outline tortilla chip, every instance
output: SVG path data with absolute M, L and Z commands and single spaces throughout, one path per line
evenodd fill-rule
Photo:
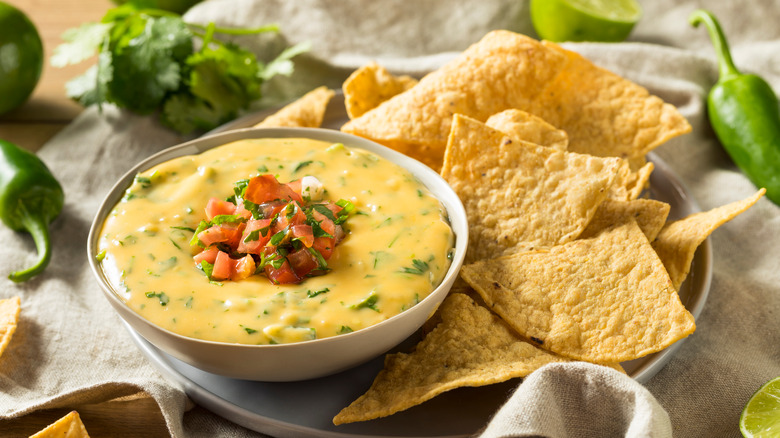
M 502 30 L 491 32 L 448 64 L 424 77 L 415 87 L 390 99 L 343 126 L 343 131 L 369 138 L 413 157 L 436 169 L 440 168 L 452 117 L 456 112 L 484 122 L 492 115 L 507 109 L 519 109 L 538 116 L 568 134 L 570 151 L 602 156 L 615 156 L 628 159 L 633 163 L 666 140 L 690 131 L 691 127 L 673 106 L 650 94 L 644 88 L 596 66 L 581 56 L 548 42 L 541 43 L 529 37 Z
M 513 141 L 501 133 L 475 120 L 457 114 L 454 119 L 443 168 L 441 173 L 458 195 L 466 209 L 469 225 L 469 244 L 465 262 L 493 258 L 520 248 L 529 249 L 551 246 L 573 240 L 582 233 L 606 195 L 615 178 L 620 158 L 603 158 L 565 152 L 524 142 Z
M 442 393 L 456 388 L 483 386 L 525 376 L 547 363 L 568 361 L 568 359 L 549 353 L 521 340 L 501 319 L 463 294 L 455 293 L 447 297 L 441 306 L 441 323 L 410 353 L 399 353 L 386 355 L 384 368 L 377 376 L 368 391 L 336 415 L 333 420 L 335 425 L 384 417 L 422 403 Z
M 615 156 L 631 159 L 642 157 L 656 147 L 672 138 L 691 131 L 691 126 L 675 107 L 648 93 L 646 89 L 611 72 L 596 66 L 587 59 L 552 42 L 544 41 L 543 46 L 567 58 L 568 62 L 560 75 L 550 82 L 540 97 L 528 111 L 540 117 L 557 127 L 566 131 L 569 137 L 569 151 L 600 156 Z
M 541 347 L 566 357 L 600 363 L 620 362 L 636 359 L 661 350 L 695 331 L 694 317 L 684 308 L 663 265 L 636 222 L 632 221 L 602 233 L 591 239 L 579 240 L 545 250 L 531 251 L 466 265 L 461 269 L 461 276 L 480 294 L 491 309 L 523 336 L 539 343 Z
M 407 154 L 438 170 L 441 166 L 453 115 L 459 113 L 484 121 L 490 116 L 509 108 L 528 108 L 546 84 L 555 77 L 566 62 L 566 57 L 545 47 L 538 41 L 526 36 L 506 31 L 493 31 L 446 65 L 422 78 L 416 86 L 384 102 L 372 110 L 352 120 L 342 127 L 343 131 L 371 139 Z
M 678 290 L 690 271 L 691 264 L 697 248 L 714 230 L 745 211 L 757 202 L 765 193 L 765 189 L 762 188 L 751 197 L 706 211 L 693 214 L 685 218 L 671 222 L 665 225 L 653 243 L 653 247 L 658 254 L 671 278 L 675 289 Z
M 1 356 L 9 344 L 18 324 L 21 307 L 20 303 L 20 299 L 18 296 L 12 298 L 0 300 L 0 356 Z
M 295 101 L 285 106 L 256 125 L 254 127 L 310 127 L 314 128 L 321 127 L 326 109 L 335 92 L 325 86 L 321 86 L 307 93 Z
M 568 142 L 568 136 L 565 131 L 556 128 L 542 119 L 524 111 L 513 109 L 509 109 L 493 115 L 489 117 L 485 124 L 490 127 L 502 132 L 511 138 L 553 148 L 563 151 L 567 150 Z
M 354 71 L 343 84 L 342 88 L 344 94 L 346 110 L 349 118 L 353 119 L 360 116 L 394 96 L 403 92 L 416 85 L 418 81 L 410 76 L 395 76 L 391 74 L 383 67 L 376 63 L 372 62 Z
M 616 181 L 608 193 L 608 198 L 620 201 L 630 201 L 639 198 L 642 193 L 649 185 L 649 180 L 655 165 L 651 162 L 647 162 L 635 172 L 631 170 L 632 166 L 630 160 L 623 160 L 620 167 Z
M 89 438 L 87 431 L 80 418 L 79 414 L 75 411 L 72 411 L 68 414 L 29 438 Z
M 593 237 L 603 231 L 618 225 L 622 225 L 634 220 L 650 242 L 654 240 L 665 224 L 670 210 L 670 205 L 660 201 L 648 199 L 639 199 L 628 201 L 618 201 L 607 199 L 598 208 L 593 218 L 578 239 L 584 239 Z

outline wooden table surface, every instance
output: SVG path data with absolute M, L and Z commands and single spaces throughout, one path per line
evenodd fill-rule
M 69 100 L 65 94 L 65 83 L 70 79 L 84 72 L 93 62 L 89 61 L 79 65 L 62 68 L 53 68 L 48 61 L 55 47 L 62 42 L 60 35 L 68 28 L 76 27 L 85 22 L 99 20 L 113 4 L 108 0 L 2 0 L 24 11 L 35 24 L 43 41 L 46 59 L 41 79 L 31 98 L 20 108 L 0 116 L 0 138 L 13 142 L 28 149 L 36 151 L 58 132 L 70 123 L 83 110 L 79 105 Z M 28 437 L 52 423 L 72 410 L 78 410 L 91 438 L 110 437 L 168 437 L 167 428 L 157 404 L 147 393 L 141 392 L 110 400 L 95 400 L 89 404 L 37 411 L 13 420 L 0 421 L 0 436 L 5 438 Z

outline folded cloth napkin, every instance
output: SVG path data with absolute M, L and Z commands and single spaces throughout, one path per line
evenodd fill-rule
M 54 259 L 44 274 L 22 285 L 0 279 L 0 298 L 22 296 L 22 317 L 14 339 L 0 361 L 0 421 L 41 409 L 97 402 L 143 389 L 159 403 L 172 437 L 259 436 L 197 407 L 192 410 L 183 391 L 160 375 L 140 353 L 99 290 L 86 262 L 86 237 L 93 217 L 110 186 L 132 165 L 155 152 L 184 140 L 149 117 L 141 117 L 106 106 L 102 112 L 90 107 L 38 152 L 63 184 L 67 197 L 63 213 L 52 225 Z M 686 340 L 668 364 L 643 386 L 610 370 L 585 364 L 551 365 L 529 376 L 483 431 L 485 437 L 506 436 L 576 437 L 580 436 L 685 437 L 738 436 L 738 415 L 750 396 L 763 382 L 780 374 L 780 330 L 776 327 L 780 306 L 780 276 L 775 264 L 780 252 L 776 230 L 780 222 L 780 208 L 763 198 L 755 207 L 717 230 L 712 237 L 714 265 L 711 290 L 696 332 Z M 283 33 L 266 41 L 241 40 L 253 44 L 261 58 L 271 56 L 285 45 L 310 40 L 312 51 L 298 61 L 294 77 L 271 81 L 266 104 L 281 101 L 323 84 L 336 88 L 353 68 L 374 59 L 397 73 L 422 74 L 444 63 L 490 30 L 502 28 L 533 35 L 526 0 L 465 0 L 457 3 L 441 0 L 378 0 L 373 2 L 322 0 L 209 0 L 186 14 L 188 21 L 243 26 L 279 23 Z M 716 140 L 706 120 L 703 97 L 718 76 L 713 53 L 704 29 L 692 29 L 686 20 L 697 1 L 660 0 L 642 3 L 646 11 L 627 44 L 566 44 L 592 61 L 647 87 L 653 93 L 678 107 L 693 125 L 693 132 L 661 146 L 656 152 L 679 175 L 703 210 L 752 195 L 754 187 L 733 165 Z M 744 70 L 758 72 L 780 91 L 780 27 L 780 10 L 772 0 L 757 0 L 746 5 L 726 0 L 713 0 L 706 5 L 718 15 L 730 37 L 736 63 Z M 32 259 L 35 247 L 27 236 L 0 227 L 2 270 L 19 269 Z
M 550 364 L 541 368 L 525 379 L 509 400 L 498 412 L 482 434 L 480 438 L 493 438 L 514 436 L 521 437 L 544 435 L 550 437 L 672 437 L 671 426 L 668 415 L 652 394 L 629 377 L 612 369 L 587 363 Z

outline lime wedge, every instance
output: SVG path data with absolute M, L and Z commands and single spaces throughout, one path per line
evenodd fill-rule
M 530 14 L 533 25 L 540 38 L 555 42 L 577 41 L 619 42 L 625 40 L 642 15 L 641 7 L 636 0 L 530 0 Z
M 752 396 L 743 410 L 740 419 L 740 429 L 743 436 L 747 438 L 761 438 L 780 437 L 780 377 L 776 377 L 765 384 Z

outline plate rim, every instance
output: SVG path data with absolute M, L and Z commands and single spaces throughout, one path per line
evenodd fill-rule
M 237 405 L 234 401 L 223 398 L 207 389 L 178 370 L 174 365 L 176 359 L 159 350 L 144 339 L 131 327 L 123 321 L 132 339 L 144 354 L 163 375 L 176 382 L 195 403 L 230 421 L 254 431 L 280 437 L 308 437 L 351 438 L 358 436 L 370 438 L 389 438 L 396 437 L 411 438 L 415 435 L 371 435 L 335 432 L 311 427 L 269 417 L 249 410 Z M 699 289 L 692 302 L 684 304 L 695 320 L 699 320 L 711 288 L 713 258 L 711 240 L 708 236 L 696 250 L 694 261 L 704 273 Z M 659 172 L 651 173 L 651 183 L 655 174 L 662 173 L 667 182 L 675 192 L 676 197 L 687 207 L 686 215 L 701 211 L 700 206 L 684 183 L 668 164 L 651 151 L 647 156 Z M 637 360 L 646 361 L 633 370 L 630 376 L 640 384 L 645 384 L 669 362 L 687 339 L 686 337 L 661 351 Z M 252 127 L 279 108 L 272 108 L 249 113 L 204 134 L 203 137 L 236 129 Z M 326 115 L 334 110 L 343 111 L 343 92 L 336 90 L 336 94 L 329 105 Z M 437 438 L 457 438 L 470 436 L 473 432 L 460 435 L 436 435 Z

